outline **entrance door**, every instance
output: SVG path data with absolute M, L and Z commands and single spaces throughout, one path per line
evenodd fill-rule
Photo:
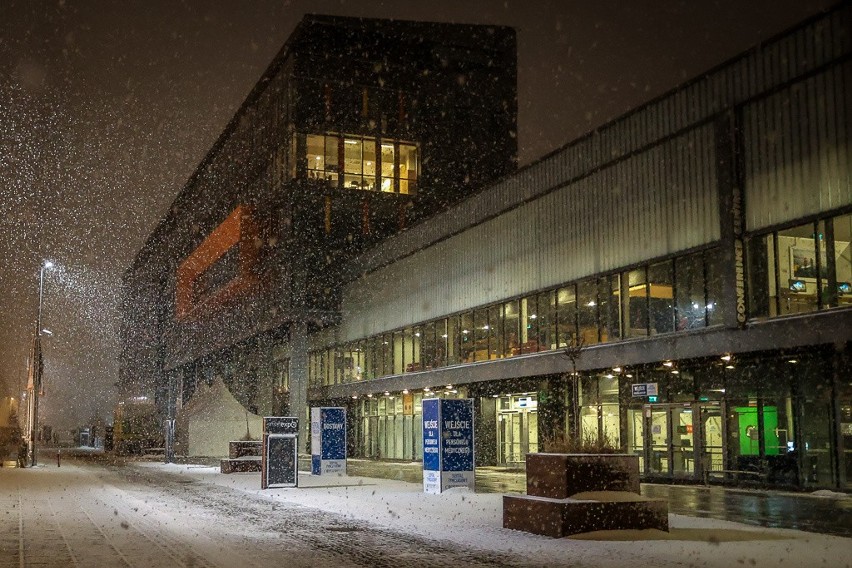
M 670 437 L 669 414 L 667 405 L 650 405 L 645 407 L 645 422 L 646 473 L 659 474 L 668 474 L 670 463 L 669 455 Z
M 727 469 L 724 464 L 724 410 L 719 402 L 705 403 L 700 405 L 701 436 L 703 441 L 703 460 L 700 471 L 720 471 Z
M 646 404 L 643 408 L 644 422 L 645 474 L 683 477 L 698 477 L 701 471 L 703 441 L 701 427 L 701 408 L 696 403 L 675 403 L 671 404 Z M 719 420 L 721 415 L 717 411 L 716 415 Z
M 537 396 L 533 393 L 526 393 L 518 395 L 511 395 L 500 397 L 497 401 L 497 463 L 503 465 L 516 465 L 524 463 L 527 452 L 538 452 Z
M 499 412 L 498 417 L 497 431 L 498 455 L 498 463 L 503 465 L 518 464 L 524 463 L 527 452 L 538 452 L 537 411 L 533 410 L 519 410 L 508 412 Z

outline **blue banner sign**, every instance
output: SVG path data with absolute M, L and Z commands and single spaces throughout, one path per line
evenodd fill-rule
M 474 430 L 473 401 L 469 399 L 423 399 L 423 409 L 424 493 L 439 493 L 452 487 L 463 487 L 474 488 Z
M 346 475 L 346 408 L 334 407 L 311 408 L 311 445 L 312 459 L 311 471 L 312 475 L 322 475 L 331 474 Z

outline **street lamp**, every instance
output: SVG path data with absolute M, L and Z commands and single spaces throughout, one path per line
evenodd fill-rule
M 45 270 L 53 268 L 54 263 L 46 259 L 41 266 L 39 274 L 39 296 L 37 316 L 30 363 L 30 374 L 28 384 L 28 389 L 32 393 L 28 401 L 28 423 L 29 443 L 30 465 L 34 467 L 37 463 L 36 446 L 38 427 L 38 400 L 42 384 L 42 375 L 43 369 L 40 340 L 42 329 L 41 325 L 43 298 L 44 280 Z

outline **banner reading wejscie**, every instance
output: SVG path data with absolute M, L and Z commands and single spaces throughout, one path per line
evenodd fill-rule
M 312 475 L 321 475 L 334 473 L 341 474 L 346 474 L 346 408 L 333 407 L 311 408 L 311 435 Z
M 430 493 L 439 493 L 452 487 L 463 487 L 474 488 L 474 433 L 473 401 L 469 399 L 428 399 L 422 401 L 423 413 L 424 491 Z

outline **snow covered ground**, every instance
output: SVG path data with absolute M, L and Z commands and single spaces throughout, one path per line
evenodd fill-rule
M 260 474 L 254 473 L 223 475 L 214 467 L 172 464 L 142 463 L 135 467 L 178 474 L 204 484 L 211 484 L 247 493 L 265 500 L 299 505 L 341 515 L 345 518 L 420 537 L 452 543 L 463 549 L 476 549 L 519 556 L 532 565 L 575 566 L 756 566 L 760 567 L 801 566 L 852 567 L 852 539 L 789 530 L 760 528 L 736 523 L 670 514 L 670 533 L 656 531 L 613 531 L 593 533 L 562 539 L 553 539 L 502 528 L 502 495 L 454 489 L 441 495 L 425 495 L 420 485 L 398 481 L 358 477 L 315 477 L 302 471 L 298 488 L 260 490 Z

